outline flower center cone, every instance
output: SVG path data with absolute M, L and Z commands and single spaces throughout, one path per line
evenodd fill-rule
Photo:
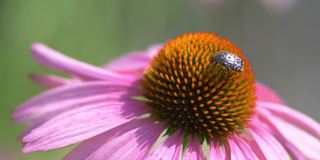
M 255 83 L 255 78 L 251 67 L 247 59 L 243 54 L 241 50 L 228 40 L 220 37 L 214 34 L 206 33 L 190 33 L 182 36 L 168 42 L 158 53 L 153 59 L 150 65 L 145 71 L 143 81 L 144 95 L 147 99 L 148 106 L 152 108 L 152 115 L 157 121 L 166 123 L 171 132 L 181 130 L 188 134 L 197 136 L 202 139 L 211 139 L 222 140 L 232 133 L 237 132 L 246 127 L 250 117 L 254 112 L 256 98 L 255 94 L 256 90 Z M 228 59 L 221 58 L 221 53 L 227 53 L 228 56 L 235 57 L 241 60 L 240 66 L 233 66 L 237 63 L 229 63 Z

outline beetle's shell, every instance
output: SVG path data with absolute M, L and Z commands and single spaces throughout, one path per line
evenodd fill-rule
M 234 54 L 230 52 L 224 51 L 220 51 L 222 52 L 218 52 L 213 58 L 213 61 L 218 62 L 227 68 L 231 70 L 237 71 L 238 72 L 242 72 L 244 68 L 244 63 L 241 58 Z

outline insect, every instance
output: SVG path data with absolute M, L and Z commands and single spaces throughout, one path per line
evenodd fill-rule
M 244 63 L 241 58 L 234 54 L 230 52 L 226 51 L 220 51 L 222 52 L 218 52 L 212 59 L 213 61 L 218 62 L 224 66 L 228 69 L 230 69 L 238 72 L 242 72 L 244 68 Z

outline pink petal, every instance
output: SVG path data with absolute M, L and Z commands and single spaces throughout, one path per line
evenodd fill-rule
M 31 74 L 30 77 L 34 82 L 41 86 L 48 88 L 53 88 L 64 85 L 74 83 L 78 82 L 77 81 L 53 75 L 35 74 Z
M 32 45 L 32 49 L 33 55 L 36 61 L 41 64 L 55 69 L 67 72 L 71 74 L 86 78 L 87 79 L 109 80 L 112 81 L 125 81 L 123 82 L 135 80 L 133 79 L 135 78 L 126 76 L 109 71 L 102 69 L 74 59 L 66 56 L 59 52 L 50 48 L 43 44 L 38 43 Z
M 228 150 L 225 146 L 225 145 L 220 144 L 214 140 L 212 142 L 211 140 L 210 147 L 210 160 L 230 160 L 231 158 L 230 147 Z
M 243 138 L 244 140 L 245 141 L 250 145 L 252 150 L 257 156 L 259 160 L 266 160 L 266 158 L 264 154 L 258 144 L 255 140 L 246 136 L 246 137 Z
M 285 104 L 284 102 L 277 93 L 270 88 L 263 84 L 264 83 L 257 82 L 256 85 L 257 89 L 256 94 L 258 100 L 262 101 L 271 102 L 279 104 Z
M 205 158 L 205 156 L 203 152 L 202 147 L 196 138 L 191 138 L 186 150 L 184 157 L 184 160 L 204 160 Z
M 18 122 L 27 122 L 31 120 L 42 119 L 46 120 L 64 111 L 94 103 L 102 102 L 109 100 L 119 100 L 120 98 L 124 99 L 123 96 L 127 95 L 126 98 L 129 99 L 131 95 L 128 93 L 130 90 L 129 84 L 118 84 L 107 82 L 101 82 L 97 81 L 95 82 L 77 83 L 56 88 L 53 89 L 29 100 L 16 109 L 12 117 Z
M 148 158 L 148 160 L 161 160 L 159 159 L 168 160 L 181 160 L 183 145 L 183 136 L 181 133 L 177 132 L 176 132 L 167 139 L 158 147 L 156 149 Z
M 252 149 L 249 142 L 247 142 L 243 139 L 237 136 L 233 136 L 232 138 L 229 138 L 229 143 L 231 147 L 231 159 L 244 160 L 253 160 L 258 159 L 263 160 L 264 158 L 265 157 L 260 157 L 258 158 L 258 156 Z
M 108 63 L 105 68 L 110 70 L 119 71 L 124 71 L 128 70 L 133 71 L 135 70 L 142 71 L 147 67 L 148 67 L 149 63 L 151 60 L 151 59 L 148 55 L 143 52 L 133 52 L 126 54 L 120 58 L 115 60 L 111 61 L 111 63 Z
M 39 127 L 34 129 L 23 137 L 23 140 L 26 144 L 23 150 L 25 152 L 40 151 L 44 151 L 59 148 L 82 141 L 102 133 L 117 126 L 127 122 L 136 118 L 142 115 L 146 111 L 140 106 L 130 103 L 123 102 L 113 103 L 107 102 L 95 103 L 90 106 L 74 109 L 63 113 L 51 119 Z
M 133 52 L 126 54 L 120 58 L 113 61 L 105 66 L 106 69 L 114 71 L 125 75 L 129 75 L 137 77 L 141 77 L 143 73 L 143 72 L 149 65 L 154 55 L 158 53 L 158 51 L 162 48 L 163 44 L 155 44 L 157 45 L 153 45 L 150 47 L 145 51 L 139 51 Z
M 101 160 L 105 159 L 112 160 L 125 160 L 129 159 L 136 160 L 144 160 L 152 147 L 162 132 L 164 128 L 159 124 L 155 124 L 150 121 L 145 119 L 135 120 L 131 122 L 122 125 L 107 132 L 88 140 L 80 145 L 68 154 L 65 158 L 65 160 Z
M 159 51 L 163 48 L 163 44 L 155 44 L 151 46 L 147 49 L 147 51 L 146 52 L 149 57 L 152 58 L 156 55 L 157 55 Z
M 288 122 L 284 121 L 276 116 L 274 116 L 266 110 L 262 110 L 258 112 L 260 112 L 261 116 L 268 124 L 268 125 L 278 138 L 278 139 L 282 140 L 284 145 L 288 148 L 295 157 L 297 159 L 305 159 L 306 156 L 307 158 L 308 159 L 316 159 L 320 157 L 320 139 L 313 136 L 299 128 Z
M 297 2 L 297 0 L 261 0 L 261 1 L 265 8 L 272 12 L 279 13 L 287 12 L 288 11 L 294 7 Z
M 126 70 L 143 70 L 147 67 L 148 67 L 150 62 L 152 59 L 158 52 L 163 46 L 162 44 L 155 44 L 151 46 L 145 51 L 141 51 L 131 52 L 126 54 L 119 58 L 112 61 L 105 66 L 106 69 L 117 70 L 121 70 L 119 71 Z
M 310 117 L 290 107 L 283 106 L 283 105 L 265 102 L 258 101 L 257 103 L 258 107 L 262 107 L 268 110 L 272 113 L 280 117 L 285 120 L 290 122 L 307 131 L 319 138 L 320 138 L 320 124 L 316 121 Z
M 258 122 L 256 125 L 252 125 L 250 129 L 249 130 L 255 140 L 256 141 L 267 160 L 279 159 L 280 160 L 290 160 L 290 157 L 287 152 L 278 140 L 272 135 L 266 131 L 265 130 L 265 129 L 261 127 L 262 124 L 259 126 Z

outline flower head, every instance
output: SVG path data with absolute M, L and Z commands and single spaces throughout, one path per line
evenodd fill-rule
M 166 44 L 153 46 L 144 53 L 140 52 L 130 53 L 106 66 L 99 68 L 67 57 L 41 44 L 32 45 L 33 55 L 37 62 L 52 68 L 69 73 L 73 78 L 68 79 L 50 75 L 33 75 L 32 78 L 39 84 L 52 89 L 22 104 L 13 114 L 14 119 L 18 122 L 26 123 L 29 127 L 22 140 L 25 144 L 23 152 L 44 151 L 59 148 L 80 142 L 83 142 L 67 155 L 64 159 L 177 159 L 206 159 L 201 146 L 204 142 L 210 144 L 210 152 L 209 159 L 286 159 L 293 157 L 297 159 L 311 159 L 319 157 L 320 139 L 320 126 L 317 122 L 305 115 L 285 105 L 276 93 L 262 84 L 256 82 L 250 64 L 239 48 L 226 39 L 210 33 L 190 33 L 170 41 Z M 163 140 L 158 147 L 154 145 L 161 136 Z
M 173 130 L 183 129 L 187 133 L 196 135 L 202 139 L 206 138 L 211 139 L 219 139 L 224 138 L 228 135 L 238 131 L 246 125 L 249 118 L 254 112 L 255 102 L 255 81 L 252 70 L 249 63 L 240 50 L 229 41 L 212 34 L 206 33 L 200 33 L 198 34 L 188 34 L 171 41 L 166 44 L 153 59 L 145 72 L 143 83 L 145 91 L 144 95 L 148 100 L 148 106 L 154 108 L 152 112 L 160 121 L 164 121 Z M 221 63 L 220 59 L 232 59 L 231 55 L 237 56 L 239 61 L 243 60 L 244 66 L 243 70 L 235 70 L 225 61 Z M 229 53 L 229 55 L 222 55 L 226 58 L 220 56 L 224 53 Z

